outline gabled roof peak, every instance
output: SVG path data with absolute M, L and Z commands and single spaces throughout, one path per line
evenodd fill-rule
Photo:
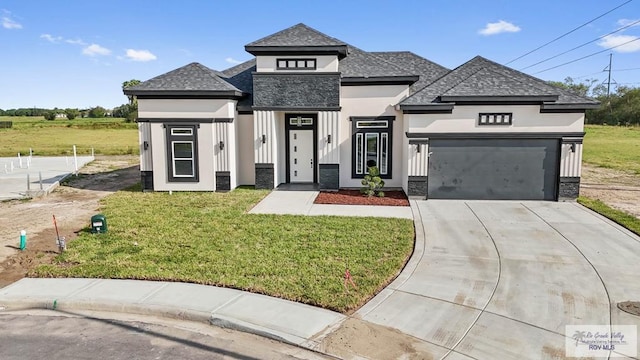
M 348 45 L 344 42 L 329 36 L 317 30 L 310 27 L 303 23 L 299 23 L 290 27 L 250 43 L 245 46 L 248 47 L 263 47 L 282 46 L 286 47 L 317 46 L 344 46 Z
M 326 54 L 337 55 L 342 58 L 347 55 L 347 43 L 329 36 L 302 23 L 300 23 L 263 38 L 250 43 L 245 46 L 245 50 L 254 55 L 285 55 L 298 54 L 317 55 Z
M 187 93 L 193 94 L 198 93 L 204 95 L 220 95 L 237 97 L 243 95 L 240 90 L 223 79 L 224 75 L 220 72 L 211 69 L 197 62 L 193 62 L 184 66 L 153 78 L 131 87 L 124 89 L 125 94 L 140 95 L 152 94 L 156 95 L 167 94 L 173 95 Z

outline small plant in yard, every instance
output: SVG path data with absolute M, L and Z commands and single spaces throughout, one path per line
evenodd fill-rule
M 384 197 L 384 193 L 382 189 L 386 183 L 380 178 L 380 172 L 377 166 L 369 166 L 368 169 L 368 173 L 360 183 L 364 186 L 360 189 L 361 193 L 370 197 L 373 196 Z

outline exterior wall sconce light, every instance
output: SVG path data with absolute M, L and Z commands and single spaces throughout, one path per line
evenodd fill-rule
M 328 134 L 327 137 L 327 143 L 330 144 L 332 139 L 331 134 Z
M 571 152 L 575 152 L 576 150 L 576 144 L 574 143 L 572 143 L 570 149 Z
M 416 148 L 416 153 L 420 153 L 421 152 L 421 148 L 420 144 L 415 144 Z
M 143 144 L 143 148 L 144 150 L 148 150 L 149 146 L 149 145 L 148 141 L 144 141 Z
M 219 144 L 219 146 L 220 150 L 224 150 L 224 141 L 220 141 Z
M 261 138 L 261 141 L 264 145 L 266 142 L 266 136 L 264 133 Z

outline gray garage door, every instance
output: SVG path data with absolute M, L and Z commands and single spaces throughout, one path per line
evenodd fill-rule
M 558 153 L 559 141 L 554 139 L 433 139 L 429 143 L 430 150 L 428 177 L 428 198 L 435 199 L 502 199 L 525 200 L 556 200 L 556 184 L 558 172 Z

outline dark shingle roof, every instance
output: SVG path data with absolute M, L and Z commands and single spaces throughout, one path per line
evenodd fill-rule
M 412 73 L 420 76 L 419 80 L 410 86 L 410 92 L 413 93 L 450 71 L 449 69 L 408 51 L 397 51 L 395 52 L 374 52 L 373 54 L 386 60 L 386 61 L 408 70 Z
M 396 65 L 386 60 L 382 57 L 377 55 L 376 53 L 366 52 L 353 46 L 349 45 L 348 55 L 339 61 L 339 71 L 342 73 L 342 77 L 384 77 L 403 76 L 420 75 L 413 71 Z
M 594 100 L 580 96 L 566 90 L 550 85 L 542 80 L 491 61 L 479 56 L 471 60 L 442 76 L 411 96 L 402 101 L 400 105 L 427 105 L 437 103 L 440 96 L 487 96 L 492 97 L 507 96 L 511 97 L 524 96 L 535 96 L 542 97 L 557 96 L 556 104 L 598 104 Z
M 301 46 L 343 46 L 347 44 L 337 39 L 331 37 L 301 23 L 250 43 L 245 46 L 250 47 L 265 46 L 263 47 L 284 46 L 294 47 Z
M 250 111 L 253 103 L 253 78 L 252 73 L 256 71 L 256 62 L 255 58 L 225 70 L 222 73 L 225 80 L 237 88 L 243 91 L 247 96 L 239 100 L 237 106 L 239 110 L 246 111 Z
M 236 92 L 241 93 L 239 89 L 223 79 L 224 74 L 195 62 L 150 79 L 135 86 L 129 87 L 124 90 L 126 94 L 131 94 L 135 95 L 147 92 Z

